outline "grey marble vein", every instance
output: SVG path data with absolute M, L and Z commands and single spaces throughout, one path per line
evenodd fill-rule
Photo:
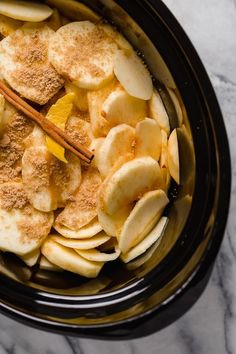
M 205 65 L 216 91 L 224 116 L 230 143 L 232 159 L 233 175 L 231 208 L 226 235 L 210 281 L 203 295 L 190 311 L 179 320 L 164 330 L 145 338 L 130 341 L 118 342 L 108 342 L 66 337 L 39 331 L 35 329 L 26 327 L 12 320 L 0 315 L 0 354 L 122 354 L 236 354 L 236 217 L 236 82 L 236 0 L 164 0 L 176 16 L 190 37 Z

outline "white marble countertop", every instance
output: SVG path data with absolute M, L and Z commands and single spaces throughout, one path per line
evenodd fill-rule
M 0 316 L 0 354 L 10 353 L 19 354 L 108 354 L 132 354 L 217 354 L 236 354 L 236 282 L 236 240 L 235 236 L 236 224 L 235 214 L 236 210 L 236 132 L 236 0 L 164 0 L 169 7 L 176 16 L 190 37 L 199 53 L 207 69 L 214 86 L 222 108 L 230 141 L 233 166 L 233 179 L 231 209 L 226 235 L 209 284 L 203 295 L 190 311 L 174 324 L 156 334 L 137 340 L 122 342 L 109 342 L 70 338 L 43 332 L 23 326 L 5 317 Z

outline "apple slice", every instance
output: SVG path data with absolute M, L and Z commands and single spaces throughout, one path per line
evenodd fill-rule
M 154 159 L 158 161 L 160 157 L 162 142 L 161 130 L 160 129 L 158 124 L 154 119 L 146 118 L 145 119 L 137 124 L 136 129 L 136 137 L 135 152 L 135 156 L 139 157 L 146 156 L 150 156 Z
M 97 217 L 96 219 L 95 217 L 92 221 L 85 226 L 81 228 L 77 231 L 71 230 L 68 228 L 60 224 L 56 223 L 54 224 L 54 228 L 58 233 L 67 238 L 74 239 L 85 239 L 90 238 L 102 231 L 102 227 L 98 221 Z
M 48 238 L 44 243 L 41 250 L 43 255 L 52 263 L 63 269 L 89 278 L 93 278 L 97 277 L 103 266 L 103 262 L 92 262 L 85 259 L 77 254 L 73 249 L 67 248 L 55 242 L 52 238 Z
M 35 22 L 41 22 L 45 20 L 52 15 L 53 11 L 51 8 L 44 4 L 34 2 L 30 1 L 12 0 L 11 1 L 7 0 L 1 0 L 0 5 L 0 14 L 7 16 L 11 18 L 24 21 Z
M 119 210 L 114 214 L 113 215 L 109 215 L 102 210 L 102 209 L 98 207 L 98 218 L 99 222 L 103 229 L 109 236 L 118 237 L 124 224 L 130 213 L 132 209 L 132 205 L 128 205 Z
M 163 85 L 159 85 L 158 90 L 158 92 L 160 96 L 166 111 L 169 119 L 170 131 L 174 130 L 174 129 L 179 127 L 179 121 L 178 116 L 176 111 L 175 106 L 169 93 L 168 88 L 167 88 Z
M 96 138 L 94 139 L 93 139 L 89 147 L 89 150 L 93 152 L 94 156 L 94 157 L 91 163 L 91 166 L 98 168 L 98 164 L 99 154 L 100 149 L 105 139 L 106 138 Z
M 169 138 L 168 143 L 168 167 L 171 177 L 175 180 L 177 184 L 180 184 L 180 169 L 179 150 L 178 144 L 177 129 L 173 130 Z
M 136 123 L 144 119 L 146 114 L 146 101 L 130 96 L 126 91 L 119 87 L 111 93 L 103 103 L 102 108 L 101 115 L 108 121 L 111 126 L 113 126 L 124 123 L 135 127 Z
M 121 249 L 122 253 L 126 253 L 144 239 L 160 218 L 162 214 L 164 209 L 169 201 L 164 191 L 160 190 L 157 190 L 146 193 L 137 203 L 127 219 L 122 229 L 119 239 L 119 248 Z
M 104 253 L 99 251 L 95 249 L 84 250 L 76 249 L 75 250 L 79 255 L 86 259 L 90 261 L 101 262 L 107 262 L 116 260 L 120 255 L 120 250 L 117 248 L 116 248 L 114 253 Z
M 100 232 L 99 234 L 91 238 L 87 239 L 77 240 L 67 239 L 63 237 L 59 236 L 52 236 L 52 240 L 66 247 L 72 248 L 75 249 L 79 249 L 83 250 L 92 249 L 100 246 L 106 242 L 111 238 L 104 233 L 105 232 Z
M 56 71 L 69 81 L 73 82 L 75 84 L 80 88 L 91 90 L 96 90 L 104 86 L 114 78 L 114 60 L 117 49 L 116 43 L 100 28 L 96 27 L 96 25 L 89 21 L 80 21 L 76 22 L 72 22 L 59 28 L 55 34 L 50 38 L 48 54 L 51 64 L 55 67 Z
M 104 179 L 108 175 L 114 165 L 120 157 L 124 156 L 129 153 L 132 153 L 134 140 L 135 140 L 135 130 L 128 125 L 124 124 L 121 124 L 111 129 L 101 146 L 97 158 L 97 163 L 98 169 Z
M 157 188 L 161 183 L 161 176 L 159 164 L 155 160 L 150 157 L 141 157 L 126 163 L 109 178 L 103 185 L 100 190 L 99 197 L 99 205 L 103 208 L 105 212 L 111 215 L 115 213 L 121 208 L 140 198 L 141 195 L 150 190 Z
M 100 25 L 98 23 L 98 27 L 102 26 L 101 27 L 107 35 L 111 37 L 114 42 L 116 42 L 117 45 L 119 49 L 124 49 L 132 51 L 133 49 L 130 43 L 126 40 L 122 34 L 117 31 L 114 27 L 108 24 L 104 24 Z
M 38 249 L 35 250 L 25 255 L 20 257 L 25 263 L 26 264 L 30 267 L 34 266 L 37 262 L 39 258 L 40 254 L 40 250 Z
M 137 245 L 129 251 L 126 253 L 121 255 L 121 260 L 125 263 L 127 263 L 138 257 L 144 253 L 154 244 L 158 241 L 160 242 L 163 236 L 163 234 L 167 225 L 168 219 L 167 217 L 162 217 L 155 227 L 151 230 L 149 234 Z
M 102 107 L 103 103 L 113 90 L 115 90 L 117 86 L 118 82 L 114 79 L 113 81 L 103 88 L 99 90 L 93 91 L 89 91 L 87 95 L 89 112 L 90 116 L 92 132 L 96 138 L 106 136 L 109 131 L 111 127 L 109 123 L 101 114 Z
M 68 82 L 66 82 L 65 87 L 66 93 L 74 93 L 75 97 L 74 102 L 75 106 L 80 110 L 84 112 L 88 111 L 88 107 L 87 90 L 80 88 L 72 83 Z
M 59 267 L 49 261 L 46 257 L 42 256 L 41 257 L 39 263 L 39 268 L 42 270 L 58 272 L 62 272 L 63 271 L 62 268 Z
M 91 222 L 97 215 L 97 207 L 96 203 L 97 199 L 97 192 L 101 184 L 101 178 L 98 170 L 92 167 L 88 167 L 90 168 L 84 170 L 82 178 L 82 183 L 77 191 L 74 196 L 74 200 L 68 203 L 63 211 L 57 216 L 56 220 L 56 224 L 60 224 L 72 230 L 77 231 Z
M 155 88 L 154 90 L 151 99 L 149 103 L 150 117 L 155 119 L 159 125 L 162 130 L 164 130 L 169 136 L 170 131 L 170 127 L 169 118 L 162 100 L 157 90 Z
M 149 72 L 142 61 L 133 50 L 129 50 L 117 50 L 115 57 L 114 71 L 117 78 L 121 84 L 130 95 L 137 98 L 144 100 L 148 100 L 152 97 L 153 87 L 151 76 Z

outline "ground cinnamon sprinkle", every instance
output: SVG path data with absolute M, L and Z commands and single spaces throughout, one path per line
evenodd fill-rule
M 32 216 L 37 216 L 37 220 L 35 217 L 30 218 L 29 215 L 27 215 L 17 222 L 17 227 L 20 232 L 21 230 L 21 242 L 23 243 L 27 243 L 33 240 L 36 241 L 40 241 L 44 239 L 49 233 L 52 226 L 53 220 L 53 218 L 52 213 L 45 213 L 39 212 L 35 210 L 31 207 L 32 211 Z
M 5 184 L 1 184 L 0 187 L 0 207 L 9 211 L 9 210 L 14 209 L 21 209 L 25 207 L 27 205 L 28 201 L 26 194 L 22 185 L 23 184 L 11 183 L 7 183 Z
M 91 143 L 91 132 L 90 134 L 91 129 L 90 124 L 86 122 L 78 117 L 72 117 L 67 121 L 66 128 L 66 132 L 76 141 L 74 142 L 78 142 L 85 146 L 89 147 Z

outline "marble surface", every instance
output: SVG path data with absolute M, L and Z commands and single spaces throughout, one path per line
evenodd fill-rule
M 212 277 L 206 290 L 195 306 L 183 317 L 174 324 L 156 334 L 137 340 L 122 342 L 109 342 L 70 338 L 43 332 L 26 327 L 0 315 L 0 354 L 10 353 L 15 354 L 107 354 L 111 353 L 116 354 L 144 354 L 236 354 L 236 241 L 235 237 L 236 223 L 236 118 L 236 0 L 165 0 L 165 2 L 173 12 L 189 35 L 200 55 L 207 69 L 214 86 L 223 111 L 230 141 L 233 166 L 233 179 L 231 209 L 225 239 L 218 257 Z

